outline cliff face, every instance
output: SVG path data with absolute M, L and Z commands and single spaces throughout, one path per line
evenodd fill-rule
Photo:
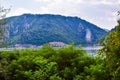
M 41 45 L 45 43 L 54 42 L 62 42 L 68 44 L 74 42 L 76 44 L 93 44 L 95 43 L 107 33 L 106 31 L 93 24 L 86 21 L 77 17 L 67 17 L 59 15 L 52 15 L 48 14 L 38 15 L 28 14 L 24 14 L 24 15 L 7 18 L 7 24 L 4 26 L 8 27 L 8 31 L 7 31 L 9 35 L 8 42 L 9 40 L 9 44 L 15 45 L 16 44 L 26 44 Z

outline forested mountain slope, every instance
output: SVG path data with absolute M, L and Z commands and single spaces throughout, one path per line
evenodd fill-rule
M 84 20 L 77 17 L 68 17 L 59 15 L 43 14 L 35 14 L 37 15 L 29 14 L 24 14 L 20 16 L 16 16 L 7 18 L 7 24 L 4 26 L 8 27 L 7 35 L 9 38 L 8 37 L 9 44 L 15 45 L 16 44 L 26 44 L 41 45 L 45 43 L 54 42 L 62 42 L 68 44 L 74 42 L 76 44 L 93 44 L 95 43 L 107 33 L 104 29 L 102 29 L 95 25 L 89 22 Z

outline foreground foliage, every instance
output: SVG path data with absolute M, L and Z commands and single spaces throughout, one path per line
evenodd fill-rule
M 115 31 L 109 33 L 109 34 L 105 39 L 103 43 L 104 48 L 100 51 L 101 56 L 103 57 L 104 55 L 105 65 L 106 69 L 108 69 L 108 73 L 111 73 L 109 74 L 111 79 L 114 80 L 120 80 L 120 20 L 118 20 L 118 25 L 116 27 Z
M 37 50 L 33 49 L 32 50 L 28 49 L 26 49 L 19 51 L 18 50 L 14 51 L 5 51 L 0 53 L 0 80 L 74 80 L 105 80 L 106 76 L 103 74 L 106 74 L 104 68 L 101 63 L 97 64 L 96 59 L 87 54 L 85 51 L 83 51 L 81 47 L 77 47 L 76 49 L 73 45 L 71 45 L 57 49 L 47 45 L 44 45 L 43 47 Z

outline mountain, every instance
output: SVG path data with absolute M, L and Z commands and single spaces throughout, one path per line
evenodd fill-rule
M 116 27 L 112 28 L 109 32 L 112 32 L 116 30 Z
M 103 29 L 107 32 L 109 32 L 111 30 L 105 29 Z
M 20 44 L 25 44 L 40 45 L 51 42 L 62 42 L 68 44 L 74 42 L 74 44 L 78 45 L 79 44 L 85 45 L 86 44 L 94 44 L 107 33 L 104 29 L 102 29 L 95 25 L 89 22 L 84 20 L 77 17 L 63 16 L 59 15 L 43 14 L 35 14 L 37 15 L 29 14 L 24 14 L 20 16 L 18 16 L 10 17 L 5 20 L 7 20 L 7 24 L 4 26 L 8 27 L 7 34 L 8 38 L 7 40 L 11 45 Z

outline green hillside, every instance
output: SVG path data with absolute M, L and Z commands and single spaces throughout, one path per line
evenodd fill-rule
M 107 33 L 106 31 L 102 29 L 97 26 L 86 21 L 77 17 L 69 17 L 58 15 L 52 15 L 48 14 L 38 15 L 28 14 L 24 14 L 24 15 L 7 18 L 7 22 L 6 26 L 9 27 L 8 34 L 9 32 L 9 39 L 8 37 L 9 44 L 15 45 L 16 44 L 26 44 L 41 45 L 45 43 L 54 42 L 63 42 L 67 44 L 74 42 L 76 45 L 79 44 L 84 44 L 82 45 L 89 44 L 93 44 L 95 43 Z

